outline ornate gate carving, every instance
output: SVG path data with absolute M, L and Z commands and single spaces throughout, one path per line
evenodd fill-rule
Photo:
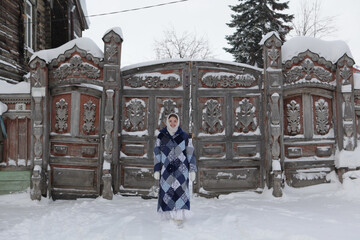
M 146 65 L 142 67 L 123 69 L 123 76 L 121 134 L 120 179 L 118 186 L 121 192 L 152 192 L 156 184 L 152 177 L 153 159 L 153 146 L 159 130 L 165 126 L 165 119 L 168 114 L 174 112 L 181 116 L 181 127 L 186 131 L 192 134 L 198 160 L 199 172 L 195 187 L 196 191 L 207 194 L 236 191 L 263 187 L 263 167 L 261 159 L 262 140 L 261 127 L 258 123 L 262 121 L 260 88 L 262 81 L 260 69 L 234 64 L 223 64 L 215 62 L 183 62 L 179 61 L 162 64 Z
M 262 81 L 261 70 L 244 65 L 214 63 L 210 62 L 192 62 L 192 90 L 191 94 L 192 104 L 192 128 L 199 169 L 198 180 L 196 187 L 197 191 L 204 194 L 216 194 L 249 189 L 263 188 L 263 164 L 261 160 L 263 146 L 261 142 L 263 129 L 258 123 L 262 121 L 263 117 L 260 103 L 262 99 L 260 92 Z

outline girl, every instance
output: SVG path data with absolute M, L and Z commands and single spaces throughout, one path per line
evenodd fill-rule
M 192 140 L 187 133 L 182 130 L 179 125 L 180 120 L 178 115 L 173 113 L 168 115 L 166 122 L 166 127 L 161 130 L 156 141 L 154 152 L 154 178 L 159 181 L 160 190 L 159 188 L 158 204 L 157 211 L 166 219 L 173 219 L 176 223 L 181 224 L 185 217 L 186 211 L 190 209 L 189 180 L 194 181 L 196 176 L 195 172 L 197 171 L 193 145 L 192 144 Z

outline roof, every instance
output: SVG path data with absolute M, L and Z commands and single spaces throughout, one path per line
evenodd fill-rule
M 353 59 L 351 52 L 348 45 L 343 41 L 339 40 L 335 41 L 327 41 L 311 37 L 300 36 L 302 37 L 295 37 L 285 42 L 282 47 L 282 61 L 285 62 L 291 59 L 299 54 L 307 51 L 308 50 L 319 55 L 320 56 L 333 63 L 336 63 L 340 58 L 346 54 L 349 57 Z

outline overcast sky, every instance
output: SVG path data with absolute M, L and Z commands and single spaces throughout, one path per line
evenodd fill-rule
M 228 5 L 235 5 L 240 1 L 236 0 L 188 0 L 188 1 L 159 7 L 121 13 L 111 15 L 92 17 L 90 19 L 90 28 L 83 33 L 83 37 L 89 37 L 95 41 L 99 47 L 103 50 L 103 43 L 101 39 L 106 30 L 113 27 L 121 27 L 124 37 L 122 57 L 122 66 L 148 61 L 154 60 L 156 56 L 154 50 L 154 41 L 162 39 L 164 30 L 174 27 L 179 34 L 183 33 L 184 31 L 193 32 L 200 36 L 205 36 L 209 42 L 215 58 L 223 60 L 233 61 L 232 55 L 224 51 L 222 47 L 229 47 L 224 36 L 234 33 L 234 29 L 229 28 L 226 24 L 230 22 L 232 12 Z M 344 40 L 349 46 L 356 64 L 360 65 L 360 1 L 356 0 L 322 0 L 321 12 L 321 16 L 336 16 L 336 22 L 337 32 L 323 40 Z M 174 1 L 172 0 L 86 0 L 87 9 L 88 15 L 91 15 L 125 10 L 164 3 Z M 290 0 L 290 13 L 296 13 L 299 8 L 301 0 Z

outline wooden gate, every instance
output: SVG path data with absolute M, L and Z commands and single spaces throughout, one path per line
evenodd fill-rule
M 156 184 L 152 176 L 153 172 L 153 153 L 154 143 L 160 129 L 164 128 L 166 118 L 169 113 L 174 112 L 179 113 L 182 128 L 189 133 L 189 62 L 172 62 L 165 64 L 159 64 L 126 70 L 122 72 L 123 76 L 122 78 L 121 119 L 121 144 L 119 178 L 117 187 L 123 192 L 147 192 L 152 189 Z
M 206 194 L 216 194 L 222 192 L 238 191 L 263 187 L 262 138 L 262 128 L 261 93 L 262 76 L 260 70 L 246 65 L 221 63 L 217 62 L 178 62 L 159 64 L 153 64 L 122 69 L 122 97 L 120 106 L 122 110 L 121 129 L 121 146 L 119 176 L 117 188 L 122 192 L 145 193 L 152 192 L 156 183 L 152 178 L 154 142 L 161 128 L 165 127 L 165 120 L 167 115 L 172 112 L 179 113 L 181 120 L 181 127 L 192 135 L 196 150 L 199 172 L 195 187 L 196 191 Z
M 334 71 L 336 68 L 332 63 L 323 59 L 319 59 L 317 55 L 307 51 L 284 65 L 285 78 L 284 91 L 284 166 L 287 183 L 292 186 L 298 187 L 327 182 L 326 175 L 335 169 L 336 131 L 336 112 L 340 112 L 336 109 L 336 75 Z M 300 86 L 295 85 L 302 81 Z
M 228 64 L 205 62 L 194 62 L 192 66 L 193 77 L 192 86 L 192 103 L 193 133 L 199 169 L 197 189 L 200 193 L 208 194 L 229 192 L 260 188 L 264 185 L 262 176 L 264 164 L 262 160 L 263 153 L 263 132 L 262 97 L 261 93 L 262 79 L 260 69 L 245 65 Z
M 49 162 L 51 171 L 50 182 L 51 194 L 53 198 L 91 197 L 100 195 L 100 166 L 99 149 L 100 139 L 99 135 L 100 127 L 101 92 L 94 89 L 79 87 L 60 87 L 51 90 L 51 122 L 50 145 L 50 160 Z

